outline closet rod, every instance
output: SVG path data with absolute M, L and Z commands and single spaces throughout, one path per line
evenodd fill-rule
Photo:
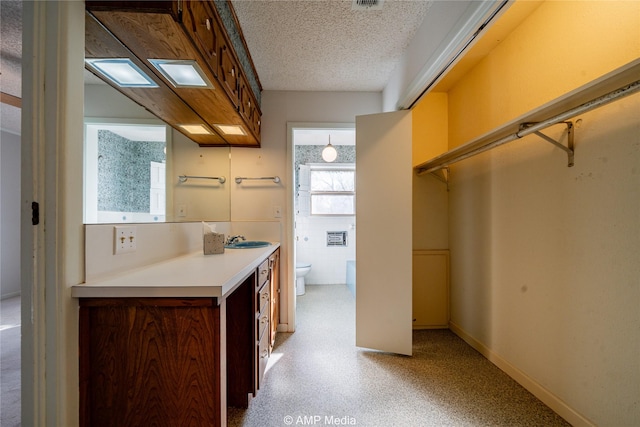
M 491 142 L 485 144 L 468 152 L 457 155 L 448 159 L 443 158 L 436 162 L 429 162 L 423 167 L 417 167 L 417 174 L 421 175 L 437 171 L 457 162 L 487 151 L 491 149 L 539 131 L 550 126 L 563 122 L 568 119 L 580 114 L 587 112 L 612 102 L 640 91 L 640 79 L 633 82 L 571 109 L 542 121 L 528 125 L 517 132 Z
M 186 182 L 189 178 L 196 179 L 205 179 L 218 180 L 220 184 L 224 184 L 226 182 L 226 178 L 223 176 L 218 177 L 200 176 L 196 176 L 180 175 L 179 178 L 180 182 Z

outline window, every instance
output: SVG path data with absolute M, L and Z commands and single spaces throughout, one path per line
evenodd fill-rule
M 348 165 L 316 166 L 312 166 L 310 173 L 310 188 L 311 210 L 311 215 L 355 215 L 355 166 L 346 164 Z

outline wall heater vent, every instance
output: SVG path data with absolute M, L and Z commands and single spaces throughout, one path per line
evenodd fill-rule
M 327 247 L 347 247 L 347 231 L 327 231 Z

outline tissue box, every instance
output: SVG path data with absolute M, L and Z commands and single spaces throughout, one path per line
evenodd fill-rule
M 224 244 L 225 238 L 224 234 L 216 233 L 205 233 L 203 236 L 203 249 L 205 255 L 216 254 L 220 254 L 224 253 Z

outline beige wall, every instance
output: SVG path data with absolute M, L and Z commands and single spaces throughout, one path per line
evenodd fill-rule
M 564 153 L 534 136 L 454 165 L 450 187 L 451 314 L 453 326 L 488 349 L 503 368 L 508 365 L 531 379 L 585 418 L 600 426 L 637 425 L 640 421 L 638 385 L 640 381 L 638 333 L 640 326 L 640 265 L 637 260 L 640 249 L 640 124 L 640 94 L 581 116 L 582 122 L 576 133 L 576 166 L 567 169 Z
M 451 253 L 451 328 L 574 425 L 639 425 L 640 347 L 636 338 L 640 325 L 640 269 L 637 256 L 640 251 L 640 138 L 640 95 L 635 95 L 575 118 L 575 167 L 567 168 L 567 154 L 534 135 L 452 165 L 449 186 L 449 245 Z M 448 148 L 456 147 L 640 57 L 640 2 L 582 2 L 546 1 L 538 7 L 460 79 L 448 88 Z M 542 133 L 562 140 L 563 126 L 553 126 Z M 517 10 L 518 3 L 503 15 Z
M 451 253 L 451 328 L 574 425 L 639 425 L 640 346 L 636 338 L 640 329 L 640 268 L 637 261 L 640 250 L 640 95 L 635 95 L 575 118 L 575 167 L 567 168 L 567 154 L 535 135 L 452 165 L 448 193 L 448 242 Z M 512 32 L 500 35 L 496 45 L 454 82 L 449 81 L 441 94 L 430 94 L 413 114 L 429 114 L 430 121 L 423 118 L 419 143 L 429 144 L 416 154 L 437 155 L 444 139 L 452 149 L 640 57 L 640 2 L 577 2 L 547 1 L 532 7 L 526 2 L 515 3 L 500 20 L 517 19 Z M 448 133 L 443 138 L 436 117 L 447 109 Z M 563 126 L 553 126 L 542 132 L 562 141 Z M 436 97 L 445 95 L 446 102 L 436 103 Z

